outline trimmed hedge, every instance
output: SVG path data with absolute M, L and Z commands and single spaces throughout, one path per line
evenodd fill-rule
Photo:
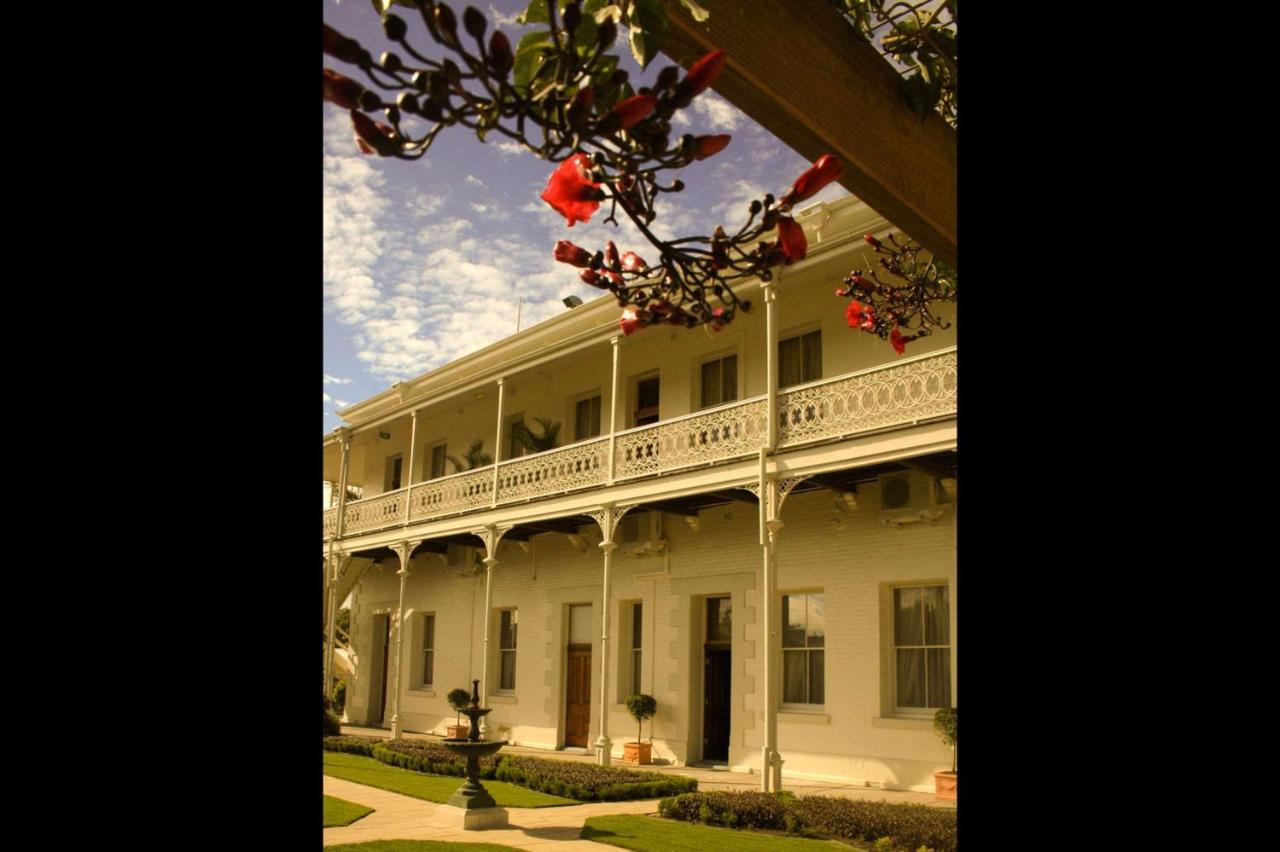
M 494 777 L 541 792 L 586 801 L 614 801 L 669 796 L 696 790 L 697 780 L 686 776 L 601 766 L 574 761 L 547 759 L 517 755 L 502 757 Z
M 424 773 L 460 777 L 465 775 L 466 760 L 432 741 L 396 739 L 377 743 L 372 747 L 371 756 L 384 763 Z M 494 778 L 499 758 L 495 757 L 480 758 L 480 778 L 485 779 Z
M 380 738 L 354 735 L 344 735 L 340 736 L 326 736 L 323 741 L 324 750 L 329 751 L 351 753 L 372 756 L 372 749 L 375 744 L 384 741 Z
M 678 820 L 730 827 L 781 830 L 797 834 L 813 834 L 845 840 L 876 842 L 890 837 L 892 848 L 914 850 L 925 848 L 939 852 L 955 852 L 957 845 L 957 813 L 954 809 L 817 796 L 795 797 L 789 794 L 711 792 L 686 794 L 662 800 L 658 809 L 662 816 Z

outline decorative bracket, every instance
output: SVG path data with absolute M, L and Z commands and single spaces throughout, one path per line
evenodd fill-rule
M 474 529 L 470 531 L 484 542 L 486 553 L 485 562 L 496 559 L 497 548 L 503 536 L 509 531 L 514 528 L 515 524 L 491 525 Z
M 393 548 L 397 553 L 400 563 L 400 570 L 396 573 L 409 575 L 409 565 L 413 552 L 425 539 L 411 539 L 393 545 Z
M 627 512 L 634 508 L 636 504 L 618 507 L 610 503 L 603 506 L 599 509 L 586 512 L 601 527 L 603 538 L 601 544 L 612 543 L 617 524 Z

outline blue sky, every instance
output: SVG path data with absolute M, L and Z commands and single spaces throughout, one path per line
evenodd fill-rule
M 557 239 L 569 239 L 593 251 L 612 238 L 622 251 L 653 252 L 646 241 L 622 218 L 622 228 L 601 224 L 604 212 L 572 228 L 539 197 L 554 166 L 500 136 L 482 144 L 465 128 L 444 129 L 425 158 L 412 162 L 361 155 L 354 144 L 349 115 L 327 103 L 323 104 L 324 184 L 324 433 L 342 424 L 335 411 L 514 333 L 519 299 L 522 329 L 565 309 L 561 300 L 571 294 L 589 302 L 601 292 L 579 282 L 574 268 L 554 262 L 552 251 Z M 663 197 L 653 229 L 663 238 L 711 233 L 718 223 L 733 231 L 745 220 L 749 201 L 768 192 L 781 193 L 810 164 L 711 90 L 698 97 L 673 129 L 678 133 L 731 133 L 733 143 L 719 155 L 684 169 L 685 192 Z M 324 21 L 379 55 L 388 46 L 369 0 L 324 0 Z M 512 21 L 528 0 L 481 0 L 475 4 L 516 43 L 523 29 Z M 625 48 L 625 31 L 614 47 L 634 81 L 649 82 L 670 60 L 660 54 L 643 76 Z M 410 24 L 410 43 L 430 56 L 443 56 L 411 9 L 397 10 Z M 324 56 L 327 66 L 367 83 L 358 70 Z M 814 201 L 842 198 L 848 192 L 832 183 Z

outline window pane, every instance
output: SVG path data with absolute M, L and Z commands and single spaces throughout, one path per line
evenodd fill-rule
M 501 614 L 500 643 L 500 648 L 505 649 L 511 649 L 516 647 L 516 625 L 514 616 L 515 610 L 503 610 Z
M 803 382 L 814 381 L 822 377 L 821 337 L 820 332 L 813 332 L 804 336 L 803 341 L 803 356 L 804 360 L 803 373 Z
M 575 440 L 583 440 L 592 436 L 590 429 L 590 413 L 591 400 L 583 400 L 576 403 L 575 418 Z
M 725 358 L 722 362 L 722 369 L 721 402 L 727 402 L 737 400 L 736 354 Z
M 806 652 L 801 650 L 783 652 L 784 672 L 784 690 L 783 701 L 787 703 L 807 703 L 806 686 Z
M 429 614 L 425 616 L 424 645 L 425 649 L 434 649 L 434 614 Z
M 930 645 L 950 645 L 949 624 L 949 610 L 948 591 L 946 586 L 936 586 L 921 590 L 924 606 L 925 639 L 923 644 Z
M 809 703 L 816 704 L 823 704 L 825 699 L 824 694 L 824 650 L 808 651 L 809 663 Z
M 825 596 L 821 594 L 806 595 L 807 601 L 807 625 L 806 632 L 807 646 L 811 648 L 816 647 L 823 647 L 825 642 Z
M 445 467 L 446 445 L 441 445 L 433 448 L 432 450 L 430 478 L 437 478 L 444 475 Z
M 924 650 L 897 650 L 897 705 L 901 707 L 925 707 L 925 687 Z
M 707 603 L 707 641 L 731 641 L 732 636 L 731 623 L 731 602 L 729 598 L 710 598 Z
M 432 651 L 424 651 L 424 660 L 423 681 L 424 685 L 429 685 L 433 684 L 433 659 L 434 655 Z
M 513 690 L 515 687 L 515 663 L 516 655 L 514 651 L 503 651 L 501 654 L 501 672 L 499 688 L 505 690 Z
M 895 589 L 895 616 L 894 620 L 895 642 L 897 646 L 923 644 L 923 634 L 922 597 L 920 588 Z
M 637 392 L 638 406 L 640 409 L 655 407 L 659 406 L 659 381 L 656 377 L 639 383 Z
M 638 648 L 632 652 L 632 690 L 631 694 L 642 694 L 642 653 Z
M 783 630 L 782 647 L 804 647 L 805 641 L 805 602 L 806 596 L 802 595 L 783 596 Z
M 591 399 L 591 436 L 595 436 L 601 434 L 601 397 L 597 396 Z
M 642 603 L 634 603 L 632 610 L 632 649 L 638 649 L 642 647 L 642 630 L 643 626 L 642 613 Z
M 801 348 L 800 339 L 796 337 L 779 342 L 779 369 L 778 382 L 781 387 L 802 383 L 801 362 Z
M 592 610 L 590 605 L 570 606 L 570 633 L 569 640 L 570 644 L 591 644 L 591 632 Z
M 701 367 L 701 406 L 706 407 L 716 405 L 722 401 L 721 390 L 721 361 L 716 361 L 704 363 Z
M 932 708 L 949 707 L 951 703 L 950 692 L 950 649 L 927 649 L 928 677 L 928 701 L 927 706 Z

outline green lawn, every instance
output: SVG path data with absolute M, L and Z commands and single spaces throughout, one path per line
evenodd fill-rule
M 374 811 L 364 806 L 326 795 L 324 795 L 324 828 L 348 825 Z
M 367 756 L 335 752 L 324 752 L 324 772 L 331 776 L 438 803 L 444 803 L 463 782 L 461 777 L 430 775 L 387 765 Z M 534 808 L 578 804 L 575 800 L 552 796 L 496 780 L 483 780 L 483 784 L 500 807 Z
M 720 849 L 729 852 L 818 852 L 836 849 L 852 852 L 854 847 L 838 842 L 793 838 L 759 832 L 703 826 L 641 815 L 593 816 L 586 821 L 581 835 L 583 839 L 633 850 L 652 850 L 656 852 L 715 852 Z
M 496 850 L 504 852 L 511 847 L 482 843 L 461 843 L 425 840 L 377 840 L 355 844 L 345 844 L 325 846 L 326 852 L 492 852 Z

